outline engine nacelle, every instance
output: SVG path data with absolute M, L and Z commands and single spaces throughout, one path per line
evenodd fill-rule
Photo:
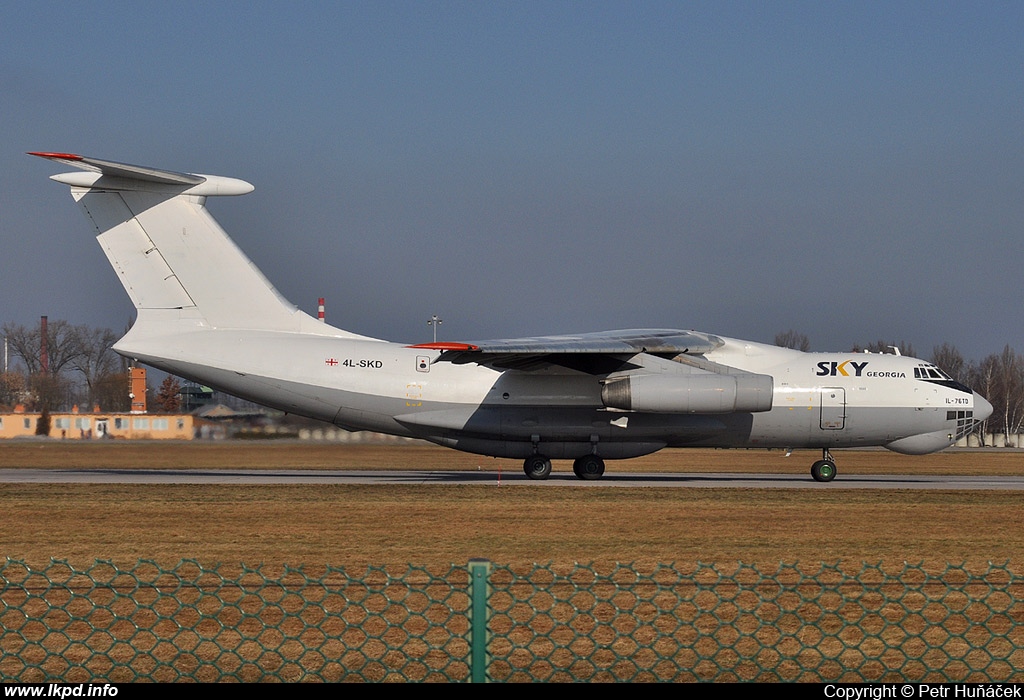
M 770 410 L 772 405 L 773 381 L 772 376 L 748 373 L 729 374 L 636 374 L 609 381 L 602 386 L 601 395 L 604 405 L 610 408 L 641 412 L 713 414 L 739 412 L 762 412 Z

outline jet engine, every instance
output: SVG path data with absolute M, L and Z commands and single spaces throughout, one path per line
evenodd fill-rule
M 610 380 L 603 384 L 601 394 L 604 405 L 610 408 L 641 412 L 710 414 L 740 412 L 762 412 L 770 410 L 772 405 L 773 381 L 771 376 L 749 373 L 725 374 L 675 374 L 654 373 L 650 374 L 633 374 Z

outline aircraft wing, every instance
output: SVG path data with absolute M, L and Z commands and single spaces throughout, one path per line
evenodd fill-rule
M 724 341 L 716 336 L 699 332 L 664 329 L 630 329 L 589 333 L 490 340 L 467 343 L 452 343 L 444 342 L 419 344 L 411 347 L 433 348 L 451 352 L 466 352 L 490 354 L 553 354 L 572 353 L 595 354 L 632 354 L 643 352 L 654 354 L 703 354 L 724 345 Z
M 667 329 L 630 329 L 590 333 L 489 340 L 466 343 L 439 342 L 415 345 L 410 347 L 439 350 L 443 353 L 434 361 L 448 361 L 458 364 L 475 362 L 480 364 L 527 369 L 547 363 L 563 365 L 570 364 L 576 365 L 587 359 L 595 361 L 602 356 L 630 356 L 642 353 L 657 355 L 702 355 L 723 345 L 724 341 L 716 336 L 699 332 Z

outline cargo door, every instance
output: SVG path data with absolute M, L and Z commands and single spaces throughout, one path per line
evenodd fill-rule
M 842 430 L 845 426 L 846 410 L 845 389 L 836 387 L 826 387 L 821 389 L 820 429 L 825 430 Z

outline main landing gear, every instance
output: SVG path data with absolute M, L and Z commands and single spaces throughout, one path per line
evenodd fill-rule
M 524 471 L 527 477 L 534 480 L 542 480 L 547 479 L 552 470 L 551 460 L 541 455 L 534 455 L 525 459 L 524 466 Z
M 593 480 L 601 478 L 605 471 L 605 464 L 603 459 L 593 454 L 574 460 L 573 471 L 577 478 L 585 480 Z M 548 478 L 552 470 L 551 460 L 541 455 L 534 455 L 524 460 L 524 472 L 528 478 L 535 480 L 543 480 Z
M 822 448 L 822 459 L 814 462 L 811 467 L 811 475 L 814 480 L 820 482 L 830 482 L 835 478 L 837 471 L 835 461 L 827 448 Z
M 589 455 L 574 460 L 573 467 L 574 474 L 580 479 L 587 480 L 594 480 L 602 477 L 605 471 L 605 464 L 602 459 L 594 455 Z

